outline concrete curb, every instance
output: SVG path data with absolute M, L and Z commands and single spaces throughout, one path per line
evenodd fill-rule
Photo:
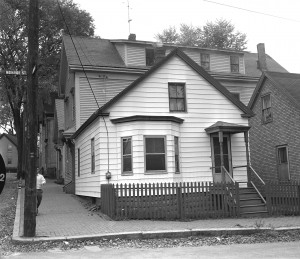
M 15 218 L 14 222 L 13 235 L 12 240 L 16 239 L 14 238 L 18 238 L 22 235 L 20 235 L 21 215 L 21 195 L 22 189 L 18 189 L 18 194 L 16 208 Z
M 119 233 L 100 234 L 86 235 L 75 236 L 61 237 L 37 237 L 29 238 L 17 236 L 13 236 L 13 241 L 17 243 L 29 243 L 33 242 L 56 241 L 84 240 L 101 239 L 144 239 L 167 238 L 182 238 L 192 236 L 210 236 L 233 235 L 248 235 L 256 233 L 260 233 L 270 231 L 281 231 L 300 230 L 300 227 L 282 227 L 278 228 L 249 228 L 237 229 L 233 228 L 229 229 L 224 228 L 212 229 L 196 229 L 176 230 L 154 231 L 123 232 Z

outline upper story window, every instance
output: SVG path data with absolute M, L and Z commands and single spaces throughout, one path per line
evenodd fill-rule
M 124 137 L 126 138 L 122 138 L 122 174 L 131 173 L 132 171 L 132 138 L 130 137 Z
M 238 73 L 239 71 L 239 57 L 237 56 L 230 56 L 230 62 L 231 72 L 234 73 Z
M 166 162 L 165 141 L 165 137 L 163 136 L 146 136 L 145 139 L 145 157 L 146 171 L 165 171 L 166 169 Z
M 93 137 L 91 140 L 91 172 L 94 173 L 95 173 L 95 140 Z
M 201 53 L 201 66 L 206 70 L 210 70 L 210 55 L 208 54 Z
M 169 90 L 169 107 L 171 112 L 185 112 L 186 110 L 186 100 L 185 87 L 185 83 L 170 83 L 168 84 Z
M 261 97 L 262 103 L 262 121 L 263 123 L 267 123 L 272 122 L 272 118 L 271 101 L 271 95 L 269 94 L 267 94 Z
M 154 65 L 155 58 L 154 49 L 152 48 L 146 48 L 146 66 L 150 66 Z
M 178 173 L 180 172 L 179 156 L 179 139 L 176 135 L 174 138 L 174 147 L 175 151 L 174 149 L 175 153 L 174 151 L 175 155 L 175 172 Z

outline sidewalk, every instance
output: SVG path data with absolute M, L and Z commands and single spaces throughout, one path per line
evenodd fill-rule
M 218 235 L 230 232 L 234 234 L 243 234 L 272 229 L 280 230 L 295 229 L 300 229 L 300 216 L 288 217 L 259 218 L 219 219 L 198 220 L 189 222 L 169 221 L 136 220 L 122 221 L 113 221 L 102 218 L 96 213 L 87 210 L 74 195 L 64 193 L 62 189 L 62 185 L 55 184 L 53 180 L 47 179 L 47 183 L 44 188 L 43 199 L 39 210 L 39 214 L 36 218 L 36 238 L 27 238 L 23 237 L 23 214 L 24 188 L 19 190 L 14 229 L 13 240 L 19 242 L 57 240 L 97 238 L 101 237 L 106 238 L 120 237 L 135 238 L 147 238 L 197 235 L 202 234 L 214 234 Z

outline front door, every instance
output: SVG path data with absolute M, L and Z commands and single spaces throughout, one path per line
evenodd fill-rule
M 290 177 L 289 176 L 289 169 L 288 150 L 287 146 L 281 146 L 277 147 L 277 158 L 278 172 L 279 180 L 282 181 L 288 181 Z
M 213 176 L 213 180 L 216 184 L 222 182 L 221 165 L 221 153 L 219 139 L 218 135 L 212 135 L 211 139 L 212 153 L 212 162 L 213 166 L 212 168 Z M 231 164 L 231 154 L 230 143 L 230 139 L 229 135 L 224 135 L 223 138 L 223 154 L 224 166 L 228 172 L 232 175 Z

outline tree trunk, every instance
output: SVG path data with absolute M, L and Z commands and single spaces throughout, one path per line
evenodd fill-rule
M 18 160 L 17 177 L 19 181 L 21 178 L 24 179 L 25 175 L 23 175 L 23 133 L 23 117 L 20 112 L 20 110 L 14 109 L 13 115 L 14 114 L 13 119 L 14 117 L 14 125 L 17 137 L 18 151 Z

